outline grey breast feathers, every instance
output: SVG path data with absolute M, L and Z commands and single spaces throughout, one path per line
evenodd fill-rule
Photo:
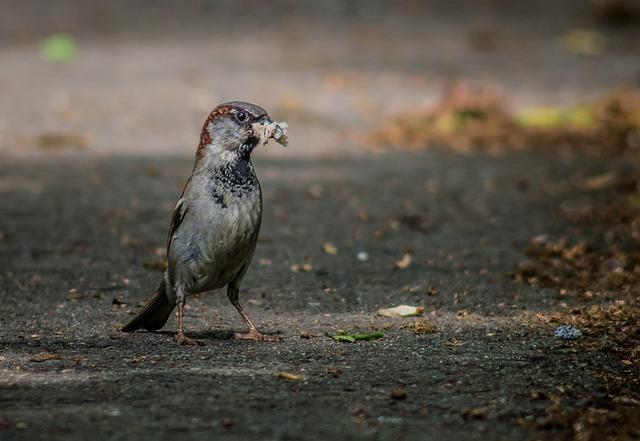
M 173 287 L 183 289 L 185 294 L 199 292 L 222 287 L 228 283 L 249 264 L 254 251 L 260 225 L 262 207 L 259 187 L 246 191 L 240 196 L 219 183 L 202 176 L 194 176 L 184 193 L 179 208 L 183 215 L 171 238 L 168 252 L 169 268 L 169 278 Z

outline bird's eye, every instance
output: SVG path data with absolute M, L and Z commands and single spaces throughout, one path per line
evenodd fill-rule
M 239 122 L 243 122 L 247 120 L 248 117 L 246 113 L 241 111 L 239 112 L 237 112 L 235 116 L 236 118 Z

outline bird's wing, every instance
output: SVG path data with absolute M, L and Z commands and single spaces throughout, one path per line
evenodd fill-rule
M 182 192 L 181 196 L 176 205 L 173 212 L 169 229 L 167 241 L 167 255 L 168 255 L 172 240 L 173 237 L 179 226 L 183 220 L 188 210 L 188 208 L 185 202 L 184 195 L 186 190 L 189 185 L 191 178 L 189 178 Z

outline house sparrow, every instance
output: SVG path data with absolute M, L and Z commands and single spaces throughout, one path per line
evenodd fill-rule
M 178 343 L 192 345 L 195 341 L 185 336 L 184 323 L 184 304 L 187 296 L 227 286 L 227 296 L 248 327 L 249 332 L 235 334 L 236 339 L 262 341 L 280 341 L 280 337 L 261 334 L 238 302 L 240 285 L 253 257 L 261 222 L 262 206 L 261 190 L 250 156 L 253 150 L 273 138 L 282 145 L 286 145 L 287 123 L 274 123 L 261 107 L 245 102 L 228 102 L 218 106 L 210 113 L 203 126 L 192 172 L 177 203 L 171 221 L 167 243 L 168 267 L 156 292 L 130 322 L 122 328 L 123 333 L 139 329 L 158 330 L 165 324 L 175 305 L 178 309 L 178 331 L 175 338 Z

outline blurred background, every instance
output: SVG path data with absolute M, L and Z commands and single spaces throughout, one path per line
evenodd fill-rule
M 100 154 L 191 154 L 195 148 L 201 124 L 208 112 L 220 102 L 237 98 L 261 104 L 278 120 L 286 119 L 291 127 L 291 149 L 266 148 L 262 154 L 296 156 L 356 155 L 372 142 L 369 135 L 387 124 L 389 117 L 431 109 L 453 88 L 489 90 L 511 113 L 533 110 L 533 124 L 553 124 L 558 107 L 593 101 L 619 87 L 635 88 L 640 82 L 640 2 L 631 0 L 569 0 L 387 1 L 377 0 L 251 1 L 111 1 L 107 2 L 27 0 L 0 2 L 0 150 L 12 154 L 53 153 L 78 150 Z

